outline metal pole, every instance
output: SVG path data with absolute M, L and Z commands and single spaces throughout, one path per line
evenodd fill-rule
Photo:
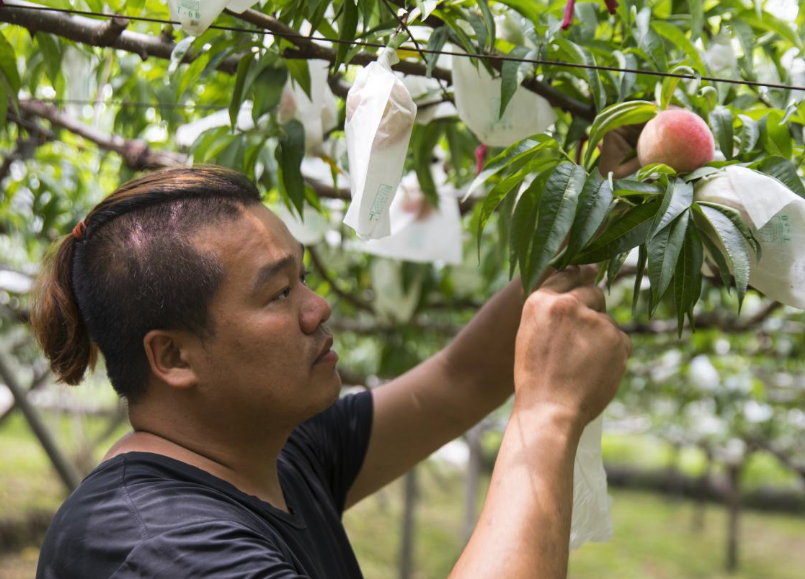
M 0 353 L 0 378 L 10 390 L 16 402 L 17 407 L 21 410 L 31 428 L 49 457 L 56 470 L 70 493 L 79 485 L 81 479 L 75 467 L 60 450 L 35 409 L 27 400 L 26 393 L 17 382 L 15 377 Z

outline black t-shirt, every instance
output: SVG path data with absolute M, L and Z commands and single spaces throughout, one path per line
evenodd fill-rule
M 48 530 L 38 564 L 37 579 L 153 578 L 179 579 L 204 578 L 316 579 L 361 578 L 361 572 L 341 522 L 346 495 L 362 465 L 371 431 L 373 409 L 371 393 L 367 392 L 341 398 L 334 406 L 294 429 L 278 458 L 278 475 L 291 515 L 240 491 L 229 483 L 195 467 L 161 455 L 142 452 L 125 453 L 105 462 L 92 471 L 62 505 Z

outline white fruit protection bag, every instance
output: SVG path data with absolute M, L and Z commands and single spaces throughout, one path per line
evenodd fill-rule
M 601 448 L 602 442 L 603 414 L 590 423 L 583 431 L 577 450 L 574 466 L 572 515 L 570 537 L 570 549 L 577 549 L 587 542 L 605 542 L 610 540 L 613 534 L 613 526 L 610 514 L 611 500 L 607 492 L 607 478 L 603 463 Z
M 805 200 L 797 195 L 776 179 L 741 166 L 727 166 L 723 170 L 702 179 L 695 185 L 694 196 L 695 201 L 707 201 L 724 205 L 739 211 L 747 225 L 751 228 L 762 248 L 762 256 L 759 262 L 750 249 L 751 262 L 750 285 L 769 297 L 789 306 L 805 309 Z
M 375 239 L 385 237 L 391 234 L 389 208 L 401 179 L 408 146 L 415 120 L 417 108 L 406 87 L 392 71 L 390 66 L 399 61 L 394 49 L 385 49 L 377 60 L 359 71 L 347 97 L 345 130 L 349 163 L 350 183 L 352 200 L 343 222 L 353 228 L 362 239 Z
M 346 246 L 366 253 L 394 259 L 423 263 L 439 261 L 452 265 L 460 265 L 462 261 L 462 231 L 459 205 L 455 193 L 440 187 L 439 207 L 435 210 L 428 204 L 421 190 L 415 174 L 411 173 L 403 178 L 398 192 L 390 206 L 391 235 L 381 239 L 355 241 Z
M 180 22 L 183 30 L 189 35 L 198 36 L 204 32 L 221 13 L 226 8 L 238 13 L 242 13 L 258 2 L 258 0 L 167 0 L 171 16 L 171 20 Z
M 517 88 L 506 109 L 503 116 L 499 117 L 502 79 L 493 79 L 480 63 L 477 70 L 468 57 L 454 56 L 452 60 L 452 75 L 456 108 L 461 119 L 483 143 L 489 146 L 506 147 L 520 140 L 545 130 L 556 121 L 557 116 L 550 104 L 542 97 L 521 87 Z

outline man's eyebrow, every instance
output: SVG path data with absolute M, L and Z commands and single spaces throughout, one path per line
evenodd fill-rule
M 292 255 L 286 255 L 275 262 L 265 265 L 259 269 L 253 288 L 255 292 L 259 291 L 260 287 L 274 276 L 284 269 L 292 266 L 296 266 L 297 262 L 297 258 Z M 303 263 L 305 248 L 304 244 L 300 244 L 301 257 L 299 259 L 299 264 Z

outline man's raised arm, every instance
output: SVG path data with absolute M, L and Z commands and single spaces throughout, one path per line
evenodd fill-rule
M 559 579 L 566 577 L 572 504 L 572 482 L 575 453 L 583 428 L 604 409 L 614 395 L 625 370 L 632 343 L 604 312 L 603 294 L 591 283 L 595 274 L 591 267 L 555 274 L 527 300 L 517 337 L 515 360 L 515 407 L 506 430 L 482 513 L 471 539 L 451 575 L 451 579 L 505 577 L 509 579 L 531 578 Z

